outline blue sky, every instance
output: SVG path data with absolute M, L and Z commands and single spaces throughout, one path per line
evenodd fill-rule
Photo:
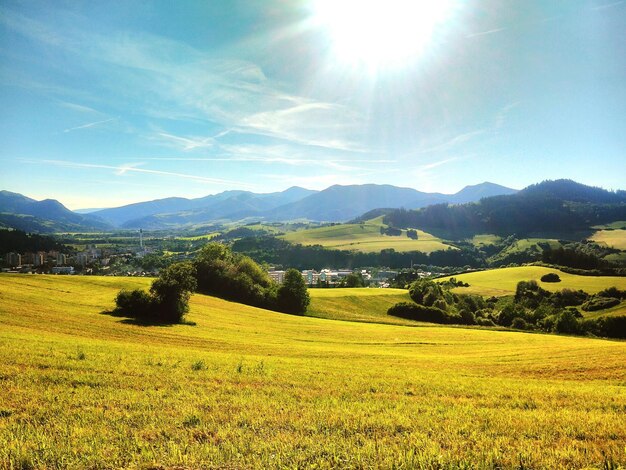
M 381 183 L 449 193 L 486 180 L 517 188 L 546 179 L 567 178 L 610 189 L 626 188 L 626 0 L 447 1 L 443 10 L 416 10 L 404 1 L 259 0 L 152 2 L 4 1 L 0 3 L 0 187 L 39 199 L 56 198 L 71 208 L 105 207 L 169 196 L 198 197 L 234 188 L 268 193 L 296 185 L 319 190 L 334 184 Z

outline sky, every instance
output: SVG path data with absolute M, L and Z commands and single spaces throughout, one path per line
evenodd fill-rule
M 65 1 L 3 0 L 0 4 L 0 188 L 38 199 L 55 198 L 71 209 L 107 207 L 171 196 L 198 197 L 234 189 L 262 192 L 280 191 L 295 185 L 318 190 L 336 184 L 390 184 L 432 192 L 454 193 L 467 185 L 489 181 L 517 189 L 548 179 L 567 178 L 608 189 L 626 188 L 626 0 L 574 0 L 345 0 Z

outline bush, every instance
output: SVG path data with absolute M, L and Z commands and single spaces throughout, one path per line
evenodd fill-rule
M 446 302 L 446 296 L 440 284 L 437 283 L 431 280 L 424 279 L 420 279 L 411 284 L 409 290 L 409 294 L 412 300 L 418 304 L 431 307 L 439 298 Z
M 612 316 L 610 317 L 603 317 L 596 319 L 589 319 L 581 321 L 581 326 L 584 331 L 594 335 L 604 337 L 626 339 L 626 316 Z
M 523 318 L 526 316 L 526 312 L 523 306 L 513 303 L 505 304 L 498 314 L 497 319 L 497 324 L 508 327 L 512 325 L 513 320 L 518 317 Z
M 604 317 L 600 319 L 602 322 L 602 331 L 605 336 L 613 338 L 619 338 L 626 339 L 626 316 L 613 316 L 609 317 Z
M 470 311 L 465 309 L 461 309 L 458 313 L 460 317 L 463 324 L 470 325 L 476 324 L 476 318 L 473 312 Z
M 597 293 L 597 297 L 602 297 L 620 299 L 626 299 L 626 290 L 620 290 L 613 286 Z
M 412 320 L 441 324 L 460 323 L 461 317 L 457 315 L 451 315 L 438 308 L 415 304 L 407 302 L 402 302 L 392 306 L 386 314 Z
M 618 299 L 606 297 L 593 297 L 582 305 L 582 309 L 585 311 L 595 311 L 607 309 L 614 306 L 618 305 L 621 301 Z
M 576 334 L 581 332 L 581 325 L 578 320 L 574 314 L 571 310 L 568 309 L 563 311 L 558 315 L 556 317 L 554 325 L 554 331 L 561 333 L 572 334 Z
M 148 318 L 152 307 L 152 297 L 145 291 L 137 289 L 131 291 L 123 289 L 117 295 L 115 300 L 117 313 L 133 318 Z
M 554 273 L 549 273 L 544 275 L 539 279 L 543 282 L 550 283 L 550 282 L 554 283 L 562 281 L 561 280 L 558 274 Z
M 531 329 L 531 326 L 524 319 L 520 317 L 517 317 L 513 319 L 511 326 L 511 328 L 521 330 L 527 330 Z
M 589 295 L 581 290 L 576 291 L 569 289 L 563 289 L 552 294 L 550 300 L 553 305 L 557 307 L 561 307 L 576 306 L 580 305 L 588 299 Z
M 496 326 L 494 322 L 489 318 L 488 318 L 478 317 L 480 318 L 476 318 L 476 324 L 480 326 Z

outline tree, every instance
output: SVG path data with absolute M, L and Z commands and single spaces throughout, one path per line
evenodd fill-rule
M 277 304 L 278 310 L 289 313 L 304 313 L 309 305 L 310 299 L 305 282 L 300 272 L 294 269 L 289 269 L 285 274 L 283 284 L 279 287 L 277 295 Z
M 159 278 L 154 281 L 150 289 L 150 293 L 154 300 L 156 313 L 159 318 L 166 321 L 179 322 L 188 310 L 188 302 L 192 292 L 196 289 L 197 285 L 195 274 L 195 269 L 191 263 L 187 262 L 174 264 L 161 271 Z
M 540 279 L 543 282 L 560 282 L 561 280 L 558 274 L 556 273 L 548 273 L 543 275 Z
M 345 287 L 352 288 L 358 287 L 362 287 L 365 285 L 363 277 L 360 273 L 350 273 L 345 279 Z
M 190 262 L 173 264 L 160 272 L 160 276 L 152 283 L 149 294 L 139 288 L 131 291 L 121 290 L 116 297 L 116 312 L 129 317 L 144 320 L 171 323 L 179 323 L 184 315 L 188 310 L 188 302 L 191 294 L 196 288 L 195 270 Z

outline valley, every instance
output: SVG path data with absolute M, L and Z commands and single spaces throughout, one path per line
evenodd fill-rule
M 214 466 L 274 468 L 315 465 L 322 467 L 461 467 L 469 462 L 478 467 L 573 467 L 623 466 L 626 429 L 623 420 L 626 343 L 574 337 L 436 326 L 413 322 L 413 327 L 352 322 L 280 314 L 197 294 L 192 297 L 189 317 L 196 325 L 140 326 L 100 312 L 110 309 L 118 288 L 148 286 L 146 279 L 98 277 L 23 276 L 0 274 L 0 392 L 0 460 L 10 467 L 127 467 L 176 466 L 199 467 L 210 461 Z M 354 290 L 350 298 L 388 296 L 386 290 Z M 360 310 L 364 307 L 344 297 L 342 309 Z M 335 316 L 323 303 L 314 307 L 320 316 Z M 320 290 L 319 294 L 342 298 L 341 290 Z

